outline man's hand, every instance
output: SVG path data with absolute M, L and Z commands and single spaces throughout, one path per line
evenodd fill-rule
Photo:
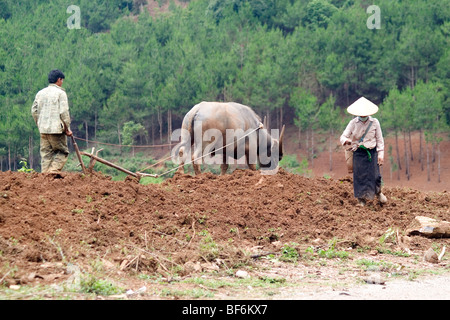
M 70 129 L 66 129 L 65 134 L 68 136 L 72 136 L 73 134 L 71 130 Z
M 381 166 L 382 166 L 384 162 L 384 158 L 379 157 L 378 160 L 378 165 Z

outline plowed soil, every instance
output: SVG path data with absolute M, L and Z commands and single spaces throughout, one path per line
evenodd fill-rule
M 160 299 L 201 297 L 218 299 L 261 298 L 295 299 L 307 297 L 308 293 L 339 287 L 345 292 L 346 286 L 358 283 L 367 274 L 357 264 L 360 258 L 385 266 L 386 260 L 391 263 L 387 274 L 417 275 L 425 271 L 449 270 L 449 249 L 438 265 L 423 261 L 424 253 L 431 248 L 437 251 L 449 246 L 449 238 L 438 239 L 419 236 L 405 236 L 405 230 L 417 215 L 450 221 L 449 175 L 450 171 L 449 141 L 442 142 L 441 181 L 437 177 L 438 162 L 434 162 L 430 180 L 418 161 L 419 141 L 415 133 L 413 147 L 414 157 L 411 180 L 406 179 L 404 171 L 390 173 L 390 161 L 383 168 L 385 185 L 383 190 L 389 201 L 383 207 L 375 200 L 363 208 L 356 206 L 357 202 L 353 195 L 352 178 L 347 174 L 340 146 L 333 147 L 331 171 L 326 145 L 311 165 L 310 178 L 293 174 L 281 169 L 274 175 L 263 175 L 258 171 L 236 169 L 230 174 L 222 176 L 205 173 L 198 176 L 178 174 L 160 184 L 143 185 L 133 178 L 115 182 L 100 172 L 85 175 L 67 172 L 59 174 L 0 172 L 0 292 L 14 288 L 57 286 L 58 290 L 75 284 L 75 289 L 66 290 L 60 295 L 16 292 L 6 294 L 13 299 L 54 298 L 91 299 L 80 291 L 80 274 L 111 280 L 123 289 L 137 289 L 147 285 L 157 288 L 140 295 L 120 295 L 119 298 Z M 258 293 L 245 284 L 237 289 L 224 285 L 218 288 L 182 283 L 180 279 L 212 275 L 224 281 L 234 281 L 237 269 L 246 270 L 252 278 L 270 279 L 276 283 L 280 277 L 286 281 L 280 289 L 269 288 Z M 318 250 L 330 248 L 332 243 L 335 250 L 342 250 L 352 255 L 343 273 L 341 262 L 331 263 L 318 257 Z M 295 142 L 296 130 L 287 130 L 286 154 L 297 154 L 300 162 L 306 152 Z M 300 256 L 296 262 L 280 262 L 284 246 L 294 247 Z M 180 295 L 181 288 L 205 290 L 201 295 Z M 394 145 L 393 139 L 388 137 L 385 144 Z M 147 279 L 161 279 L 149 283 Z
M 417 215 L 450 221 L 450 196 L 448 192 L 423 192 L 407 188 L 385 187 L 384 192 L 390 201 L 382 207 L 377 201 L 369 202 L 365 208 L 356 207 L 351 178 L 334 179 L 318 178 L 311 179 L 289 173 L 281 169 L 274 175 L 263 175 L 258 171 L 236 169 L 233 173 L 222 176 L 205 173 L 198 176 L 178 174 L 159 185 L 143 185 L 131 178 L 124 181 L 114 181 L 98 172 L 85 176 L 79 173 L 46 174 L 36 173 L 0 172 L 0 278 L 3 285 L 51 284 L 66 281 L 71 275 L 67 266 L 76 265 L 91 272 L 97 260 L 121 276 L 141 274 L 169 276 L 176 267 L 178 275 L 185 276 L 197 270 L 188 267 L 208 263 L 215 271 L 228 270 L 252 261 L 251 254 L 279 252 L 282 244 L 298 243 L 300 253 L 309 246 L 326 246 L 332 239 L 338 239 L 336 248 L 375 250 L 379 244 L 379 240 L 388 229 L 399 230 L 400 236 Z M 447 239 L 430 239 L 420 236 L 408 237 L 407 249 L 420 255 L 433 245 L 442 246 L 449 243 Z M 389 247 L 393 252 L 402 250 L 394 240 Z

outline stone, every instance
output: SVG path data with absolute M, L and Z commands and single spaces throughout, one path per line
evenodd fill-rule
M 240 270 L 238 270 L 235 275 L 237 276 L 235 277 L 242 278 L 248 278 L 249 276 L 249 275 L 246 271 Z
M 425 252 L 424 257 L 424 261 L 432 263 L 438 263 L 439 261 L 438 256 L 435 251 L 431 248 L 430 248 Z

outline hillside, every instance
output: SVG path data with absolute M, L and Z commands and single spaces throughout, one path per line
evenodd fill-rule
M 449 8 L 448 1 L 428 0 L 399 3 L 388 0 L 380 0 L 377 4 L 382 13 L 382 29 L 369 29 L 367 23 L 371 18 L 366 1 L 294 0 L 267 1 L 255 0 L 223 1 L 164 1 L 81 0 L 73 7 L 62 1 L 28 1 L 21 5 L 11 0 L 0 3 L 0 40 L 2 44 L 0 52 L 0 169 L 18 170 L 23 157 L 34 168 L 39 169 L 39 133 L 29 111 L 37 92 L 47 85 L 47 76 L 50 70 L 59 69 L 65 73 L 64 88 L 68 95 L 74 135 L 81 138 L 116 144 L 126 141 L 148 145 L 164 140 L 191 107 L 201 101 L 236 101 L 250 106 L 262 116 L 267 116 L 269 127 L 284 122 L 299 123 L 303 131 L 337 129 L 339 112 L 359 97 L 364 96 L 379 105 L 384 128 L 393 130 L 399 122 L 409 129 L 429 132 L 433 139 L 439 132 L 448 132 L 449 116 Z

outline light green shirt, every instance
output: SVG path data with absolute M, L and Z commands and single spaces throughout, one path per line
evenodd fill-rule
M 41 134 L 62 134 L 66 129 L 70 129 L 70 124 L 71 122 L 67 95 L 64 89 L 55 84 L 50 84 L 49 86 L 39 91 L 36 96 L 31 108 L 31 112 Z

